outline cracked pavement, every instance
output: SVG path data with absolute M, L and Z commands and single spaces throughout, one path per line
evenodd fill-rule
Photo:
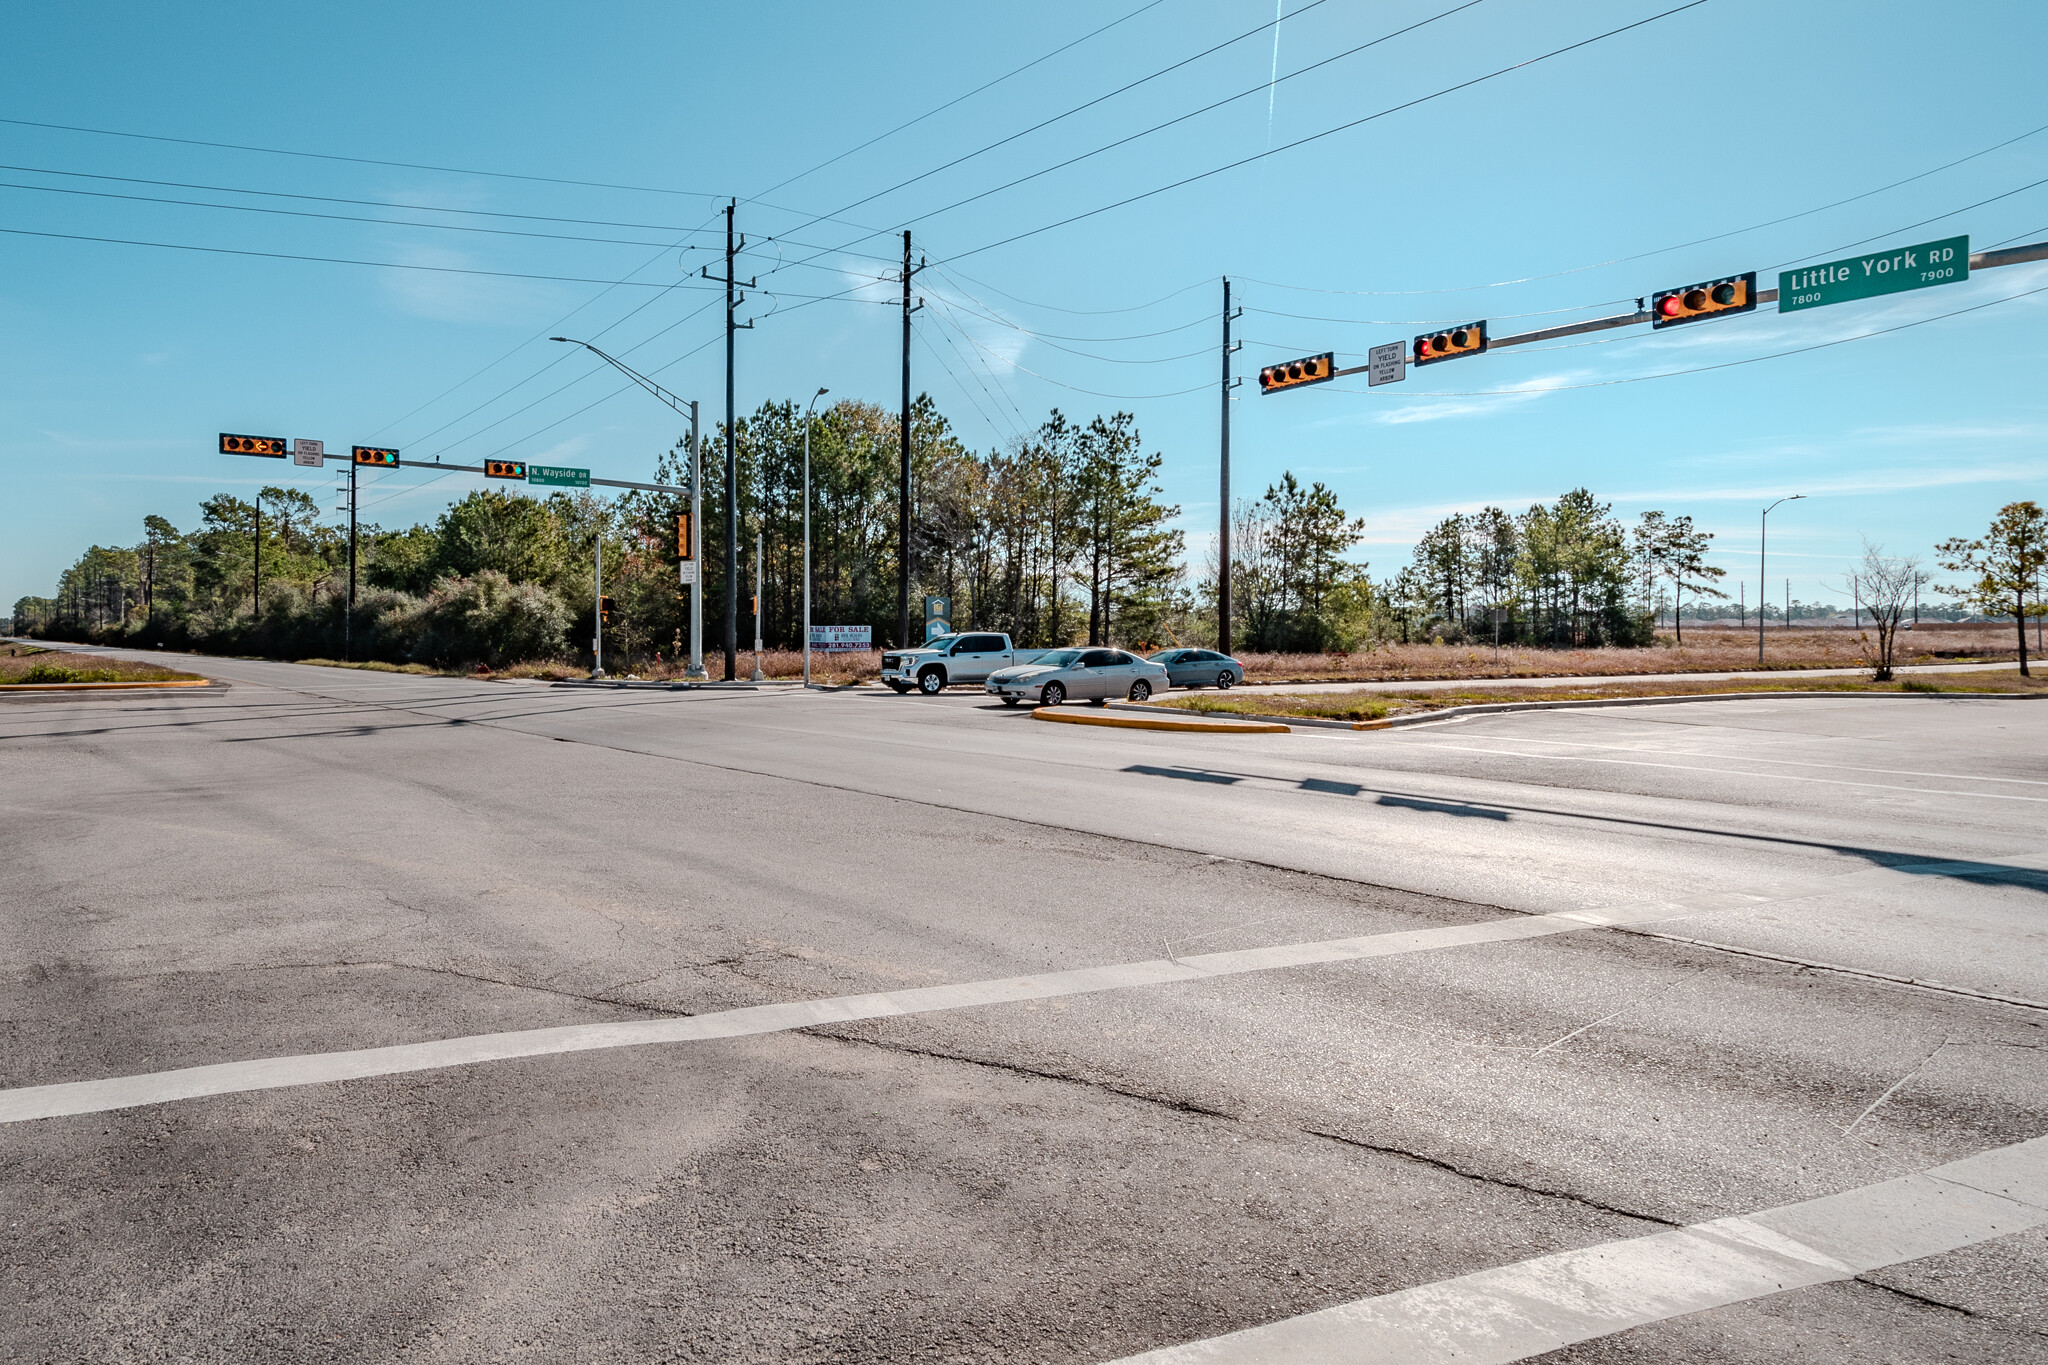
M 1853 1189 L 2048 1132 L 2047 1012 L 1985 998 L 2048 1001 L 2040 815 L 2048 805 L 2048 704 L 1823 699 L 1508 716 L 1373 735 L 1182 736 L 1040 725 L 969 696 L 612 694 L 208 659 L 186 663 L 235 684 L 206 694 L 0 702 L 5 914 L 0 924 L 0 1088 L 560 1025 L 634 1020 L 1694 896 L 1804 879 L 1823 890 L 1670 920 L 1668 934 L 1597 931 L 852 1022 L 722 1041 L 534 1057 L 0 1125 L 0 1360 L 1102 1361 L 1540 1255 Z M 1653 1324 L 1551 1353 L 1556 1361 L 2048 1361 L 2048 1238 L 2036 1229 L 1834 1283 Z

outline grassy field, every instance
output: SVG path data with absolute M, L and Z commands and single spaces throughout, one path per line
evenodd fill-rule
M 1457 680 L 1509 677 L 1618 676 L 1643 673 L 1732 671 L 1758 668 L 1755 633 L 1730 629 L 1689 627 L 1683 645 L 1667 638 L 1652 646 L 1620 649 L 1542 649 L 1523 646 L 1502 648 L 1497 659 L 1490 645 L 1387 644 L 1346 654 L 1277 654 L 1239 651 L 1249 682 Z M 1924 630 L 1902 632 L 1894 662 L 1899 665 L 2011 660 L 2017 655 L 2011 626 L 1929 624 Z M 1866 630 L 1769 628 L 1766 632 L 1764 667 L 1774 669 L 1863 667 L 1875 649 L 1875 635 Z M 879 651 L 813 655 L 813 680 L 834 684 L 877 680 L 881 668 Z M 802 675 L 801 651 L 772 649 L 762 653 L 762 669 L 769 678 L 788 679 Z M 587 668 L 557 663 L 512 666 L 500 676 L 567 678 L 587 677 Z M 682 675 L 682 662 L 636 663 L 632 675 L 646 679 L 674 680 Z M 744 649 L 738 655 L 738 676 L 751 676 L 755 655 Z M 705 661 L 714 678 L 722 675 L 722 655 L 714 650 Z
M 9 644 L 0 653 L 0 687 L 44 684 L 94 682 L 136 682 L 197 680 L 197 676 L 148 663 Z
M 1650 696 L 1712 695 L 1783 691 L 1850 693 L 1993 693 L 2017 695 L 2048 695 L 2048 677 L 2023 678 L 2016 673 L 1923 674 L 1878 684 L 1866 678 L 1838 678 L 1657 682 L 1640 681 L 1563 687 L 1463 688 L 1400 692 L 1240 695 L 1203 691 L 1159 702 L 1158 706 L 1201 713 L 1282 716 L 1355 721 L 1367 721 L 1469 705 L 1540 701 L 1571 701 Z

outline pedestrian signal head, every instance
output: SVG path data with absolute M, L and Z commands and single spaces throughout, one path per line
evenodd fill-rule
M 219 437 L 221 453 L 283 458 L 289 454 L 286 438 L 239 435 L 223 433 Z
M 527 468 L 523 462 L 485 460 L 485 477 L 522 480 L 527 479 Z
M 1741 275 L 1678 288 L 1657 291 L 1652 297 L 1651 307 L 1653 328 L 1661 328 L 1723 315 L 1753 311 L 1757 303 L 1754 271 Z
M 1482 320 L 1414 337 L 1410 359 L 1414 365 L 1423 365 L 1483 352 L 1488 349 L 1487 322 Z
M 615 599 L 609 596 L 601 596 L 599 600 L 599 614 L 602 621 L 609 623 L 616 612 Z
M 400 463 L 400 452 L 396 449 L 355 446 L 352 449 L 354 463 L 360 465 L 370 465 L 386 467 L 397 467 Z
M 1334 353 L 1324 353 L 1319 355 L 1266 366 L 1261 369 L 1259 379 L 1262 392 L 1269 393 L 1283 389 L 1324 382 L 1335 376 Z

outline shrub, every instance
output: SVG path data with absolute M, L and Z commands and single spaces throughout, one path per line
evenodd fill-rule
M 514 661 L 545 658 L 561 652 L 572 615 L 554 593 L 536 584 L 514 584 L 501 572 L 485 569 L 468 578 L 445 578 L 401 620 L 380 622 L 378 653 L 390 657 L 389 645 L 404 639 L 404 653 L 413 661 L 444 665 L 483 663 L 497 668 Z

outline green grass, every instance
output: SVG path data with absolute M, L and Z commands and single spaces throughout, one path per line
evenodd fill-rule
M 199 679 L 194 675 L 139 661 L 109 658 L 65 651 L 25 650 L 0 656 L 0 687 L 84 683 L 179 681 Z

